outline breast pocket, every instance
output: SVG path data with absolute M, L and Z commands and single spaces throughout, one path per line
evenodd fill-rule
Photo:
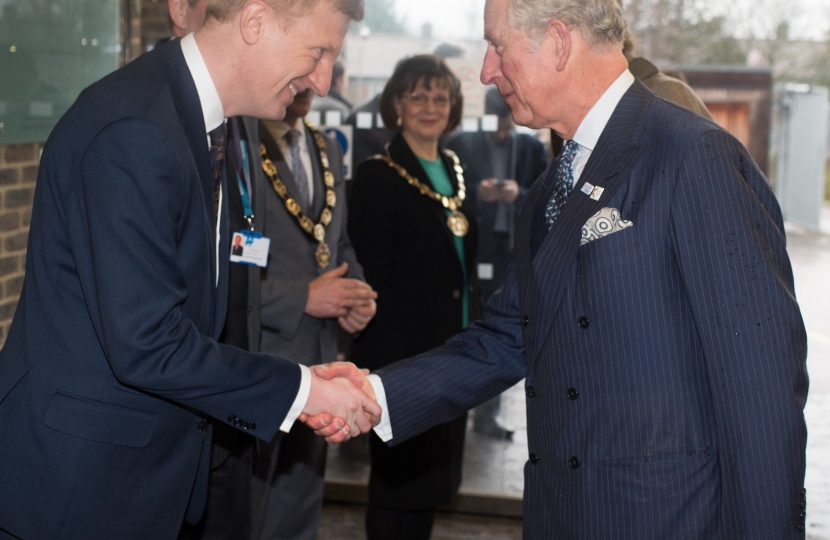
M 142 448 L 148 445 L 159 418 L 159 414 L 92 400 L 58 391 L 53 398 L 44 421 L 45 425 L 62 433 L 91 441 L 135 448 Z

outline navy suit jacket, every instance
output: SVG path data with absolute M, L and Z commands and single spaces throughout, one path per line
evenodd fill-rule
M 658 98 L 638 82 L 629 89 L 614 112 L 558 220 L 547 235 L 542 216 L 553 174 L 533 187 L 522 215 L 506 284 L 489 302 L 485 317 L 439 349 L 378 371 L 385 386 L 395 443 L 455 416 L 526 377 L 529 459 L 525 468 L 524 521 L 526 539 L 672 539 L 804 538 L 803 519 L 806 430 L 803 413 L 807 393 L 806 334 L 795 297 L 781 214 L 771 189 L 743 146 L 715 124 Z M 616 208 L 634 225 L 580 246 L 582 225 L 603 206 Z M 586 182 L 606 188 L 597 202 L 580 191 Z
M 207 140 L 201 104 L 177 40 L 161 46 L 87 89 L 55 128 L 44 149 L 35 197 L 23 292 L 0 361 L 0 528 L 24 539 L 59 538 L 175 539 L 187 511 L 190 520 L 198 519 L 205 502 L 211 416 L 269 441 L 277 432 L 299 389 L 300 371 L 296 364 L 273 356 L 254 354 L 214 342 L 224 323 L 229 242 L 222 237 L 219 253 L 220 279 L 216 282 L 216 230 Z

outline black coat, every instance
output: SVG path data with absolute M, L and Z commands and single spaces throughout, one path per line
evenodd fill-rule
M 475 210 L 479 226 L 478 262 L 493 265 L 493 278 L 488 280 L 482 279 L 481 284 L 484 301 L 503 284 L 506 276 L 508 255 L 511 247 L 510 233 L 494 231 L 499 202 L 485 202 L 478 199 L 477 190 L 481 181 L 495 176 L 490 153 L 493 147 L 489 133 L 488 132 L 459 133 L 448 140 L 447 147 L 456 152 L 465 169 L 469 198 Z M 535 181 L 544 173 L 547 166 L 547 153 L 545 147 L 538 139 L 526 134 L 513 133 L 509 141 L 510 147 L 508 151 L 508 178 L 516 181 L 519 187 L 519 197 L 514 204 L 507 206 L 515 224 L 518 216 L 528 191 Z
M 360 165 L 354 180 L 349 213 L 349 234 L 368 283 L 378 292 L 378 314 L 354 344 L 352 360 L 358 365 L 374 370 L 404 358 L 419 354 L 442 344 L 450 337 L 462 330 L 462 292 L 464 276 L 452 235 L 446 224 L 446 212 L 441 204 L 423 195 L 383 161 L 369 160 Z M 424 433 L 392 450 L 372 434 L 372 473 L 370 481 L 370 503 L 376 506 L 404 509 L 424 509 L 447 503 L 460 485 L 466 415 Z M 470 320 L 478 318 L 481 312 L 480 294 L 475 270 L 478 230 L 472 206 L 468 199 L 461 208 L 471 225 L 464 241 Z M 398 133 L 389 145 L 390 157 L 424 184 L 431 185 L 427 175 L 402 137 Z M 455 189 L 456 177 L 448 157 L 443 157 Z

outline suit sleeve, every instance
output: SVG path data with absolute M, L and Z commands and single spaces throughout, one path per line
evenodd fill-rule
M 515 267 L 515 261 L 510 261 L 505 285 L 492 295 L 486 307 L 484 320 L 472 322 L 466 330 L 450 339 L 445 345 L 422 355 L 395 363 L 378 371 L 385 391 L 394 438 L 389 445 L 393 446 L 425 431 L 434 426 L 456 418 L 466 411 L 500 394 L 526 376 L 527 369 L 520 315 Z
M 745 538 L 804 538 L 797 530 L 805 468 L 806 429 L 803 411 L 807 395 L 806 334 L 794 293 L 793 276 L 786 249 L 782 215 L 769 186 L 743 147 L 729 134 L 712 130 L 699 139 L 685 157 L 672 201 L 670 223 L 673 245 L 704 352 L 710 378 L 718 431 L 718 448 L 721 464 L 724 511 L 730 532 Z
M 203 326 L 212 316 L 208 299 L 192 298 L 186 285 L 198 277 L 185 275 L 183 259 L 195 253 L 179 243 L 183 230 L 200 222 L 188 214 L 187 201 L 198 182 L 188 181 L 181 160 L 163 129 L 148 121 L 132 117 L 106 126 L 91 143 L 80 163 L 79 179 L 70 187 L 66 201 L 68 233 L 86 304 L 96 333 L 111 368 L 118 382 L 198 410 L 225 422 L 233 416 L 248 423 L 249 432 L 268 441 L 276 434 L 297 395 L 301 377 L 300 368 L 293 362 L 270 355 L 248 353 L 234 347 L 218 344 L 200 332 L 196 323 L 185 315 L 185 304 L 202 302 L 204 309 L 196 310 Z M 204 280 L 211 280 L 210 261 L 205 261 Z M 204 242 L 210 242 L 207 228 Z

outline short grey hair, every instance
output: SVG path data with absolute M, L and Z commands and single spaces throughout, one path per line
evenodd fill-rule
M 626 36 L 626 24 L 621 0 L 512 0 L 509 12 L 509 24 L 515 28 L 528 31 L 533 39 L 541 41 L 550 20 L 555 18 L 560 20 L 570 27 L 576 27 L 581 33 L 584 40 L 590 45 L 617 45 L 621 47 Z

